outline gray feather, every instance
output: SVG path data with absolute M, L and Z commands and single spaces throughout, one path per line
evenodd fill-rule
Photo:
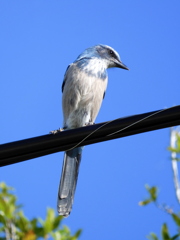
M 62 174 L 59 189 L 58 197 L 58 201 L 57 205 L 58 209 L 58 213 L 66 217 L 70 214 L 71 211 L 74 198 L 74 195 L 77 183 L 79 169 L 81 158 L 82 152 L 82 148 L 75 148 L 75 149 L 65 152 L 64 157 L 64 161 L 63 163 Z

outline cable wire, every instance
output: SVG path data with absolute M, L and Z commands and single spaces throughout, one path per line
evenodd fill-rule
M 151 112 L 131 116 L 117 119 L 103 123 L 93 125 L 70 130 L 63 131 L 56 134 L 49 134 L 41 136 L 18 141 L 4 144 L 0 145 L 0 167 L 24 161 L 46 155 L 61 151 L 65 151 L 73 148 L 77 146 L 83 146 L 99 142 L 106 141 L 136 134 L 155 130 L 164 128 L 169 127 L 180 125 L 180 105 L 174 107 Z

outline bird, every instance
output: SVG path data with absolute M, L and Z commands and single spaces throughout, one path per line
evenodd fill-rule
M 63 124 L 63 130 L 68 130 L 94 124 L 96 118 L 101 106 L 103 99 L 104 99 L 108 81 L 107 69 L 116 67 L 129 70 L 127 66 L 123 64 L 118 53 L 111 47 L 103 44 L 98 44 L 85 50 L 78 56 L 76 60 L 67 67 L 62 85 L 62 94 Z M 58 214 L 63 216 L 68 217 L 72 209 L 77 182 L 80 163 L 81 161 L 83 147 L 76 147 L 65 152 L 64 155 L 62 170 L 58 193 L 57 208 Z

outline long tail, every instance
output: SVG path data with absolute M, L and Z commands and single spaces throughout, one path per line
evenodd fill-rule
M 72 150 L 65 152 L 64 157 L 63 166 L 62 170 L 60 183 L 59 187 L 58 198 L 57 206 L 59 215 L 62 215 L 67 217 L 70 213 L 72 208 L 77 181 L 79 168 L 81 159 L 82 151 L 82 147 L 79 147 Z

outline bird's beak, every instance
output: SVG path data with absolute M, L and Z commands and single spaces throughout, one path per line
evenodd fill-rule
M 126 70 L 129 70 L 129 68 L 124 64 L 120 61 L 116 61 L 115 63 L 117 68 L 118 67 Z

